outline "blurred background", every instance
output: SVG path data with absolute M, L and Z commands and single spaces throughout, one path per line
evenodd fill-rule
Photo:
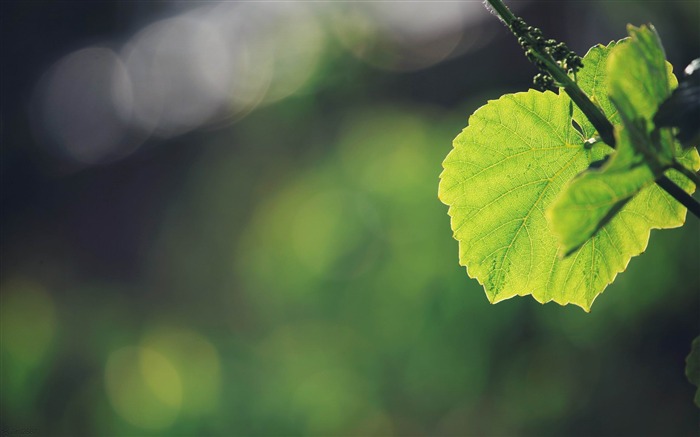
M 144 0 L 99 2 L 2 2 L 1 291 L 0 391 L 2 435 L 490 436 L 603 435 L 698 435 L 700 419 L 683 366 L 691 341 L 700 331 L 699 221 L 692 218 L 684 228 L 652 233 L 649 247 L 597 300 L 591 313 L 521 297 L 490 306 L 481 287 L 459 265 L 446 207 L 437 200 L 438 174 L 452 141 L 478 106 L 505 93 L 527 90 L 535 73 L 504 26 L 477 1 L 391 2 L 193 2 Z M 525 19 L 582 54 L 592 45 L 625 37 L 625 24 L 655 23 L 677 73 L 700 52 L 700 3 L 695 1 L 519 2 L 509 2 Z

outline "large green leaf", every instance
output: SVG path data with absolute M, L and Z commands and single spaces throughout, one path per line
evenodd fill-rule
M 689 381 L 697 387 L 694 399 L 695 404 L 700 408 L 700 337 L 697 337 L 693 340 L 690 354 L 686 357 L 686 364 L 685 373 Z
M 593 301 L 628 263 L 631 257 L 639 254 L 646 248 L 651 228 L 667 228 L 681 225 L 685 217 L 685 209 L 655 185 L 649 186 L 621 208 L 618 214 L 571 256 L 565 259 L 559 257 L 557 239 L 548 227 L 545 212 L 567 182 L 611 151 L 601 143 L 589 148 L 584 145 L 587 138 L 572 125 L 572 118 L 588 134 L 590 123 L 574 110 L 572 115 L 570 98 L 563 94 L 531 92 L 506 95 L 480 108 L 469 118 L 469 124 L 455 140 L 453 149 L 444 161 L 439 190 L 439 198 L 448 205 L 454 237 L 459 241 L 460 263 L 467 267 L 468 274 L 482 284 L 490 301 L 494 303 L 518 295 L 531 295 L 540 302 L 573 303 L 588 311 Z M 581 82 L 593 83 L 597 64 L 607 58 L 611 46 L 592 49 L 600 61 L 595 62 L 587 55 L 579 75 Z M 690 159 L 698 160 L 697 152 Z

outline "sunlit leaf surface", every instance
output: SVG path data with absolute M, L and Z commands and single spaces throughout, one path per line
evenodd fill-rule
M 515 296 L 531 295 L 540 302 L 573 303 L 588 311 L 595 298 L 626 268 L 630 258 L 645 251 L 651 228 L 667 228 L 682 225 L 686 210 L 656 186 L 651 186 L 632 200 L 620 206 L 618 214 L 568 258 L 561 259 L 557 239 L 549 227 L 544 214 L 566 184 L 575 176 L 612 151 L 601 142 L 589 148 L 584 143 L 593 132 L 590 124 L 581 113 L 574 111 L 569 98 L 563 94 L 531 92 L 507 95 L 482 107 L 470 117 L 468 126 L 455 140 L 453 149 L 444 161 L 439 191 L 439 198 L 448 205 L 454 237 L 459 241 L 460 263 L 467 267 L 467 273 L 482 284 L 490 301 L 495 303 Z M 581 84 L 604 109 L 615 111 L 604 96 L 606 74 L 598 74 L 615 44 L 593 48 L 584 59 L 584 68 L 579 74 Z M 645 181 L 649 178 L 640 173 L 639 178 Z M 615 114 L 611 112 L 607 115 L 615 120 Z M 687 157 L 694 161 L 696 154 Z
M 670 88 L 676 84 L 675 76 L 669 74 L 670 64 L 666 64 L 663 48 L 653 27 L 644 26 L 637 28 L 629 26 L 630 38 L 624 43 L 609 46 L 606 73 L 601 81 L 597 81 L 594 90 L 610 114 L 615 114 L 617 149 L 614 155 L 602 168 L 588 170 L 568 184 L 550 209 L 549 216 L 554 233 L 559 237 L 563 253 L 570 254 L 581 246 L 597 232 L 640 191 L 654 183 L 672 163 L 673 158 L 674 142 L 671 131 L 666 128 L 655 135 L 650 120 L 659 104 L 670 94 Z M 667 227 L 667 222 L 655 220 L 654 214 L 647 213 L 647 218 L 653 227 Z M 697 155 L 692 152 L 684 155 L 690 167 L 697 169 L 694 159 Z M 693 192 L 694 186 L 681 179 L 680 184 L 687 190 Z M 608 98 L 599 95 L 602 88 L 608 88 Z M 596 74 L 600 71 L 600 64 L 596 64 Z M 598 54 L 595 59 L 604 57 Z

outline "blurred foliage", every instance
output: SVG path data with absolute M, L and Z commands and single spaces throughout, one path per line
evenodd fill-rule
M 686 359 L 686 375 L 691 383 L 699 387 L 699 390 L 695 394 L 695 403 L 700 407 L 700 358 L 699 354 L 700 346 L 700 337 L 697 337 L 693 340 L 691 352 Z
M 2 278 L 0 395 L 3 435 L 28 430 L 38 435 L 612 435 L 688 435 L 698 431 L 692 386 L 684 379 L 684 359 L 698 327 L 697 244 L 700 228 L 693 219 L 682 229 L 652 234 L 650 246 L 598 300 L 592 313 L 519 298 L 491 307 L 479 286 L 460 267 L 445 208 L 436 198 L 441 162 L 470 113 L 488 98 L 527 87 L 532 72 L 508 67 L 520 49 L 506 36 L 491 46 L 418 72 L 381 72 L 343 54 L 330 38 L 315 74 L 300 94 L 257 109 L 230 126 L 152 143 L 122 161 L 72 172 L 52 162 L 37 148 L 21 149 L 32 137 L 3 146 Z M 655 21 L 664 39 L 677 28 L 664 29 L 663 20 L 678 13 L 672 10 Z M 548 3 L 522 11 L 537 16 L 555 6 Z M 477 59 L 497 68 L 484 72 L 475 67 Z M 597 13 L 608 6 L 585 3 Z M 496 20 L 484 32 L 498 32 Z M 594 36 L 606 39 L 607 27 Z M 127 7 L 118 2 L 101 7 Z

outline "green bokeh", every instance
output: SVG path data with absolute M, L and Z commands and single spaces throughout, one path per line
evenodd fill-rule
M 652 232 L 649 247 L 597 300 L 589 315 L 574 307 L 539 304 L 527 296 L 490 305 L 481 286 L 460 267 L 446 208 L 436 197 L 441 164 L 470 113 L 490 99 L 526 88 L 533 72 L 511 68 L 517 47 L 494 17 L 492 26 L 474 28 L 472 36 L 503 35 L 490 50 L 479 49 L 425 70 L 398 73 L 381 40 L 358 42 L 358 38 L 383 38 L 371 30 L 342 40 L 329 23 L 303 33 L 302 38 L 322 38 L 296 50 L 310 65 L 295 65 L 284 57 L 280 69 L 304 76 L 279 85 L 266 103 L 230 125 L 152 144 L 123 161 L 70 174 L 59 169 L 37 183 L 39 193 L 25 207 L 5 212 L 7 243 L 3 242 L 0 393 L 3 431 L 31 429 L 38 435 L 404 436 L 579 435 L 687 435 L 698 431 L 693 386 L 685 382 L 684 359 L 698 330 L 698 220 L 691 219 L 682 229 Z M 633 16 L 665 23 L 692 15 L 650 6 L 635 8 L 574 2 L 560 11 L 612 14 L 594 26 L 580 22 L 578 40 L 553 21 L 550 27 L 557 38 L 573 37 L 572 46 L 623 37 L 624 27 L 613 27 L 627 9 L 635 9 Z M 693 41 L 692 25 L 674 29 L 657 24 L 663 39 Z M 553 2 L 542 2 L 522 13 L 546 12 Z M 362 50 L 372 56 L 369 66 L 356 58 Z M 40 162 L 51 159 L 35 150 Z M 293 87 L 297 94 L 281 99 Z

